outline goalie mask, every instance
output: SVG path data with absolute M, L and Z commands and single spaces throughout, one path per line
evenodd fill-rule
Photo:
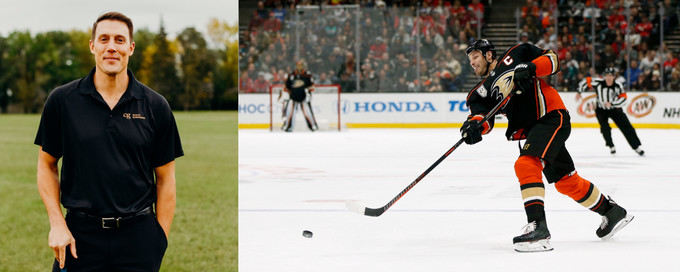
M 302 72 L 305 71 L 306 65 L 304 61 L 301 60 L 296 62 L 296 69 L 298 72 Z

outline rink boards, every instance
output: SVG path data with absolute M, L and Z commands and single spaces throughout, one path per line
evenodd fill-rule
M 458 127 L 470 112 L 465 104 L 467 93 L 342 93 L 340 97 L 340 108 L 343 128 L 421 128 Z M 638 128 L 680 128 L 680 93 L 646 92 L 629 92 L 624 109 L 633 125 Z M 265 94 L 239 94 L 239 129 L 251 128 L 262 129 L 269 127 L 269 96 Z M 572 123 L 573 127 L 598 127 L 594 112 L 596 102 L 594 93 L 585 93 L 580 101 L 576 101 L 576 93 L 560 93 L 567 109 L 571 112 Z M 507 122 L 504 117 L 498 116 L 496 122 L 498 127 L 503 127 Z M 338 111 L 337 107 L 320 110 L 327 110 Z

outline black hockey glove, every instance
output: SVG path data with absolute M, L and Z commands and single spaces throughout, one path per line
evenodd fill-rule
M 524 90 L 528 90 L 533 88 L 533 79 L 536 75 L 536 65 L 531 62 L 525 62 L 527 63 L 522 63 L 515 66 L 514 71 L 513 84 L 514 82 L 515 87 L 513 91 L 517 94 L 521 94 Z
M 460 130 L 462 136 L 466 144 L 471 145 L 478 143 L 482 140 L 482 129 L 479 120 L 466 120 L 463 124 Z

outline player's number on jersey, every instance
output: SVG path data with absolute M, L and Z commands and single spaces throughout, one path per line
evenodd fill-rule
M 512 60 L 511 56 L 506 56 L 508 57 L 504 58 L 503 62 L 507 65 L 509 66 L 510 65 L 513 63 L 513 58 Z

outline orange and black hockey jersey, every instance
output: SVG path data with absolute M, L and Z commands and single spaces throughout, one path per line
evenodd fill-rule
M 470 116 L 485 115 L 496 105 L 502 101 L 515 87 L 513 82 L 514 70 L 515 66 L 521 63 L 532 62 L 536 65 L 536 76 L 534 80 L 533 89 L 521 91 L 523 93 L 513 96 L 499 112 L 506 115 L 508 120 L 508 128 L 505 136 L 510 140 L 521 139 L 525 138 L 524 132 L 529 130 L 536 124 L 537 120 L 551 111 L 566 108 L 561 98 L 556 90 L 540 77 L 556 74 L 560 69 L 558 57 L 552 50 L 543 50 L 531 44 L 524 43 L 514 46 L 498 56 L 496 66 L 483 81 L 471 90 L 467 97 L 467 104 L 470 110 Z M 493 127 L 493 119 L 491 117 L 488 131 Z

